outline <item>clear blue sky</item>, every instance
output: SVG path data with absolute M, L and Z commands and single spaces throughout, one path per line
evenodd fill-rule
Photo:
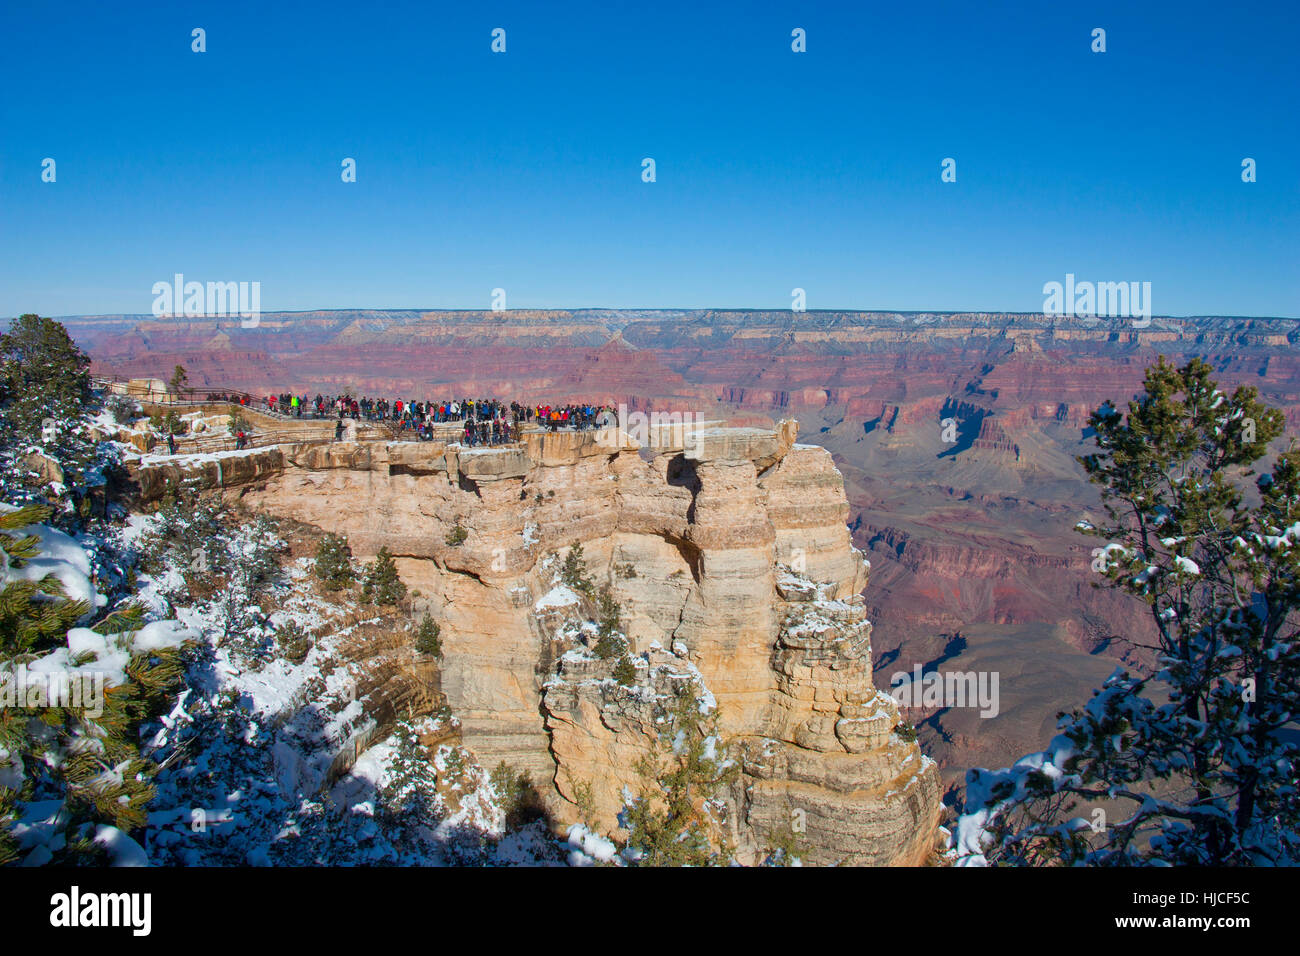
M 807 308 L 1041 310 L 1047 280 L 1150 281 L 1156 314 L 1300 315 L 1300 5 L 1292 3 L 710 3 L 243 3 L 56 3 L 7 2 L 0 13 L 4 94 L 0 99 L 0 314 L 149 313 L 152 285 L 182 271 L 188 279 L 261 281 L 263 311 L 326 308 L 488 308 L 493 287 L 507 289 L 507 307 L 789 307 L 792 287 L 807 289 Z M 1242 158 L 1258 160 L 1258 183 L 1241 183 Z M 940 183 L 942 158 L 957 159 L 957 183 Z M 507 53 L 490 52 L 492 28 L 507 29 Z M 1107 53 L 1090 52 L 1092 28 L 1107 29 Z M 191 28 L 207 30 L 207 53 L 191 53 Z M 358 182 L 340 182 L 342 158 L 356 158 Z M 642 157 L 656 159 L 658 182 L 641 182 Z M 792 28 L 807 30 L 807 53 L 790 51 Z M 57 183 L 41 183 L 43 158 L 57 160 Z

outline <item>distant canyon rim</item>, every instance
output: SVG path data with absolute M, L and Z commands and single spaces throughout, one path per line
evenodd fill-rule
M 944 787 L 957 786 L 970 766 L 1001 766 L 1050 739 L 1058 712 L 1081 704 L 1115 667 L 1140 659 L 1128 642 L 1145 637 L 1145 608 L 1113 591 L 1093 587 L 1090 553 L 1096 542 L 1073 529 L 1096 508 L 1097 497 L 1074 458 L 1089 449 L 1088 417 L 1103 401 L 1128 402 L 1159 355 L 1179 364 L 1197 356 L 1214 366 L 1220 386 L 1254 385 L 1265 402 L 1283 410 L 1291 438 L 1300 430 L 1300 319 L 1238 317 L 1153 317 L 1140 329 L 1130 320 L 1028 313 L 816 312 L 605 309 L 489 312 L 353 310 L 262 314 L 256 329 L 242 327 L 238 317 L 214 319 L 115 315 L 61 317 L 100 375 L 168 378 L 179 363 L 198 390 L 371 395 L 403 399 L 498 398 L 526 403 L 588 401 L 691 414 L 703 420 L 770 427 L 781 419 L 799 420 L 799 440 L 828 449 L 844 479 L 852 541 L 873 564 L 863 596 L 871 629 L 875 687 L 888 691 L 892 675 L 915 668 L 999 673 L 1000 704 L 994 717 L 981 717 L 979 707 L 908 708 L 923 750 L 938 761 Z

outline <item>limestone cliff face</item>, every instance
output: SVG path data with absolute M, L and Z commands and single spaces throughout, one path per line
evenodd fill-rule
M 558 819 L 576 820 L 575 785 L 588 782 L 600 825 L 614 830 L 623 785 L 637 787 L 636 764 L 655 739 L 654 702 L 683 680 L 716 701 L 723 733 L 742 760 L 742 775 L 727 799 L 732 834 L 742 860 L 753 860 L 771 838 L 793 830 L 806 860 L 813 863 L 910 864 L 922 862 L 932 845 L 939 809 L 939 777 L 933 762 L 895 731 L 900 718 L 891 698 L 872 687 L 869 625 L 861 596 L 868 568 L 850 541 L 843 481 L 825 449 L 795 444 L 797 423 L 785 422 L 773 429 L 705 428 L 645 450 L 615 432 L 530 434 L 522 446 L 477 451 L 443 443 L 348 443 L 270 448 L 221 471 L 224 489 L 265 510 L 347 534 L 355 552 L 365 554 L 385 545 L 397 556 L 402 576 L 443 626 L 442 692 L 461 721 L 464 741 L 487 767 L 503 759 L 554 785 L 548 796 Z M 583 652 L 584 609 L 575 595 L 555 585 L 561 556 L 574 543 L 582 544 L 590 577 L 615 592 L 638 671 L 630 687 L 610 679 L 611 664 Z M 462 544 L 447 543 L 456 526 L 466 531 Z M 161 480 L 141 475 L 141 488 L 161 487 Z M 194 465 L 202 479 L 210 462 Z

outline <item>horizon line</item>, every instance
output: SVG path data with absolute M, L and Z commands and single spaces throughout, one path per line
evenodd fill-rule
M 356 306 L 303 309 L 263 309 L 258 315 L 302 315 L 318 313 L 377 312 L 406 313 L 477 313 L 502 316 L 533 312 L 584 312 L 691 313 L 724 312 L 803 315 L 822 314 L 891 315 L 999 315 L 1064 319 L 1127 322 L 1131 316 L 1086 315 L 998 309 L 958 309 L 812 308 L 796 311 L 786 307 L 781 308 L 708 306 L 681 307 L 593 306 L 511 308 L 507 309 L 440 307 L 429 308 Z M 239 315 L 194 315 L 172 314 L 160 316 L 149 313 L 106 312 L 102 313 L 71 313 L 47 316 L 55 320 L 116 317 L 143 320 L 239 320 Z M 1149 319 L 1231 319 L 1273 321 L 1300 321 L 1300 316 L 1205 313 L 1187 314 L 1152 314 Z M 5 321 L 12 321 L 17 315 L 4 316 Z

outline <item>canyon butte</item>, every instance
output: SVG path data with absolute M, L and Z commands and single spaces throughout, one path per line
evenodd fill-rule
M 775 812 L 779 788 L 819 787 L 824 794 L 849 792 L 859 781 L 834 775 L 824 755 L 813 769 L 794 769 L 789 754 L 827 753 L 836 722 L 872 712 L 869 694 L 915 666 L 1000 673 L 1001 707 L 992 719 L 969 707 L 907 712 L 947 788 L 959 783 L 970 766 L 1001 766 L 1050 739 L 1058 712 L 1082 703 L 1115 667 L 1140 658 L 1146 609 L 1114 591 L 1092 587 L 1091 540 L 1073 530 L 1098 503 L 1074 457 L 1090 449 L 1089 414 L 1104 401 L 1127 402 L 1156 358 L 1207 360 L 1221 386 L 1255 385 L 1265 402 L 1285 411 L 1289 436 L 1300 430 L 1300 320 L 1228 317 L 1155 318 L 1139 329 L 1130 320 L 1025 314 L 599 310 L 482 312 L 362 311 L 263 314 L 255 329 L 230 319 L 81 316 L 62 319 L 101 375 L 166 377 L 181 363 L 199 389 L 426 398 L 493 397 L 524 402 L 590 401 L 685 413 L 778 437 L 797 418 L 803 445 L 790 444 L 779 460 L 705 458 L 681 473 L 666 452 L 638 465 L 628 453 L 580 455 L 572 465 L 552 466 L 540 446 L 504 470 L 512 477 L 486 481 L 456 469 L 486 499 L 565 467 L 585 483 L 583 512 L 539 538 L 555 549 L 584 538 L 603 567 L 646 564 L 648 577 L 618 582 L 638 609 L 638 642 L 659 642 L 664 668 L 698 666 L 732 730 L 779 742 L 770 779 L 751 767 L 755 821 Z M 425 524 L 384 517 L 368 500 L 424 476 L 397 458 L 414 452 L 370 450 L 373 466 L 315 468 L 286 459 L 264 490 L 247 492 L 270 506 L 321 509 L 302 519 L 352 532 L 363 549 L 384 543 L 422 565 L 402 569 L 459 615 L 498 617 L 503 628 L 528 618 L 529 641 L 549 642 L 565 625 L 502 583 L 515 574 L 533 601 L 546 575 L 511 563 L 508 574 L 492 571 L 488 556 L 527 523 L 525 502 L 488 510 L 502 527 L 475 526 L 463 550 L 447 556 L 439 535 L 460 484 L 408 504 Z M 447 673 L 449 695 L 486 680 L 519 688 L 465 718 L 484 739 L 541 771 L 547 739 L 577 768 L 615 762 L 616 747 L 588 717 L 567 727 L 565 714 L 598 708 L 556 645 L 552 683 L 526 720 L 519 703 L 548 660 L 530 644 L 504 662 L 487 659 L 469 674 Z M 790 692 L 804 664 L 783 663 L 786 615 L 823 612 L 778 591 L 792 521 L 823 529 L 809 550 L 809 586 L 833 589 L 822 599 L 857 608 L 834 626 L 848 634 L 872 621 L 874 652 L 839 664 L 835 718 L 802 716 Z M 797 504 L 843 514 L 793 517 L 778 485 L 820 462 L 828 485 Z M 849 544 L 864 551 L 872 563 L 870 588 L 860 576 Z M 760 639 L 772 661 L 730 651 Z M 673 629 L 690 632 L 685 659 L 673 655 Z M 617 709 L 599 712 L 616 724 L 641 718 Z M 646 489 L 651 467 L 663 471 L 653 492 Z M 920 796 L 918 820 L 931 812 L 928 796 Z M 924 773 L 910 792 L 927 793 Z
M 346 534 L 356 551 L 394 553 L 402 578 L 440 626 L 443 645 L 438 692 L 460 719 L 464 743 L 486 767 L 503 760 L 537 780 L 553 820 L 565 825 L 585 816 L 603 832 L 617 833 L 624 792 L 642 787 L 638 764 L 656 749 L 665 706 L 682 691 L 719 714 L 719 729 L 741 771 L 721 795 L 728 838 L 741 862 L 756 862 L 788 833 L 797 833 L 800 857 L 812 864 L 913 865 L 924 863 L 934 850 L 941 803 L 938 767 L 901 728 L 894 698 L 873 687 L 869 620 L 862 595 L 869 566 L 850 540 L 843 481 L 826 449 L 796 443 L 797 423 L 788 419 L 771 428 L 719 427 L 704 423 L 657 430 L 646 446 L 619 430 L 525 434 L 519 445 L 471 449 L 454 442 L 286 442 L 238 452 L 141 458 L 132 468 L 145 502 L 181 482 L 218 491 L 258 510 Z M 560 583 L 560 556 L 577 545 L 593 582 L 610 585 L 636 665 L 634 677 L 614 679 L 614 664 L 587 651 L 583 596 Z M 591 787 L 584 807 L 579 787 Z

